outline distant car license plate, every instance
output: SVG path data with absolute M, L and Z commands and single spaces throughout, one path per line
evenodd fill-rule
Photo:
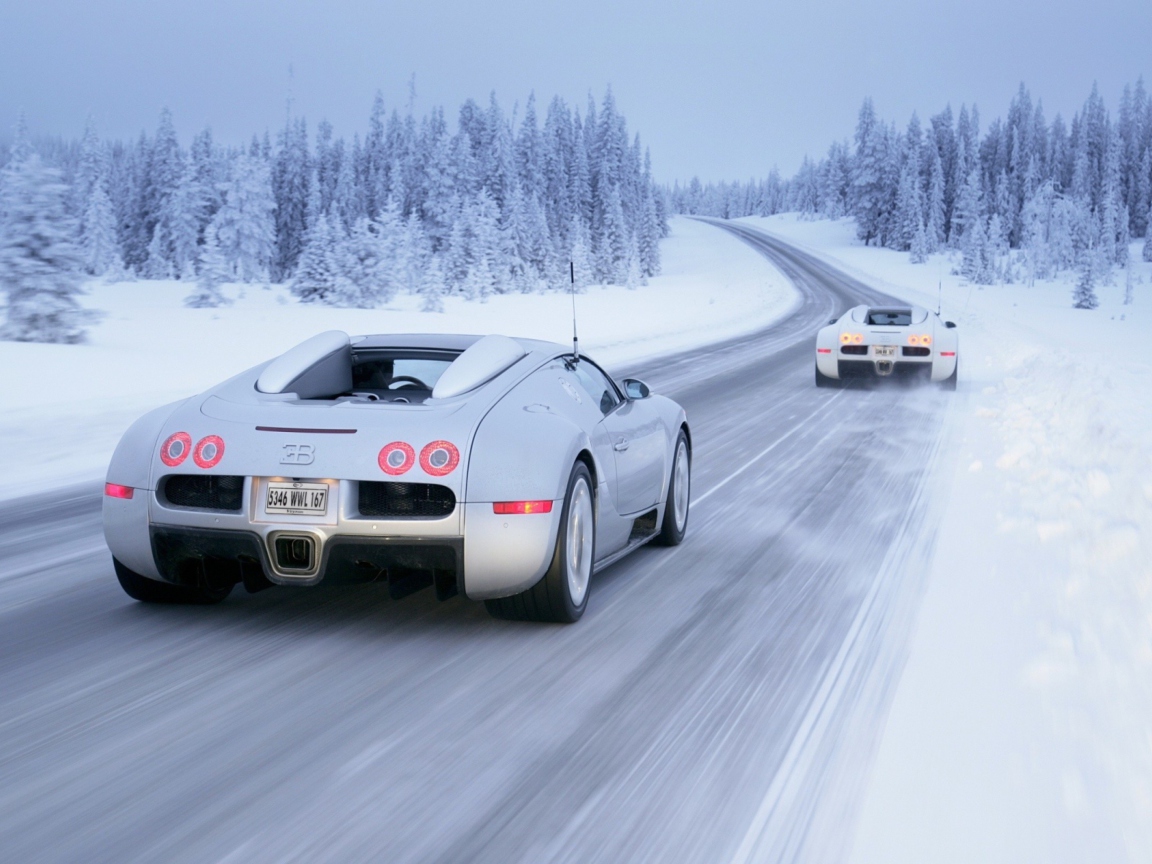
M 267 496 L 265 504 L 265 512 L 271 514 L 298 515 L 326 515 L 329 485 L 318 483 L 286 482 L 269 482 L 267 489 Z
M 891 357 L 895 356 L 895 350 L 896 346 L 891 346 L 875 345 L 874 350 L 875 356 L 880 357 Z

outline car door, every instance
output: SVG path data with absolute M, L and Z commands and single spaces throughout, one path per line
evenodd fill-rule
M 621 515 L 637 514 L 651 508 L 657 503 L 663 484 L 665 452 L 665 438 L 662 424 L 654 408 L 643 400 L 626 400 L 607 375 L 587 358 L 581 358 L 574 371 L 581 384 L 604 414 L 603 424 L 611 441 L 616 469 L 615 505 Z

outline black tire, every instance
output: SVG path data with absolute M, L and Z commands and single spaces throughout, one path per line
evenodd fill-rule
M 136 573 L 114 558 L 114 568 L 121 587 L 132 599 L 147 603 L 209 605 L 221 602 L 229 595 L 233 586 L 210 589 L 177 585 L 152 579 Z
M 817 365 L 815 369 L 815 383 L 817 388 L 839 388 L 841 384 L 840 380 L 832 378 L 821 373 Z
M 551 564 L 543 577 L 529 589 L 509 597 L 485 600 L 486 609 L 492 617 L 507 620 L 568 623 L 578 622 L 586 609 L 595 547 L 594 487 L 587 465 L 578 461 L 572 469 L 568 483 L 556 544 Z M 574 506 L 579 507 L 584 514 L 591 513 L 591 548 L 587 550 L 587 572 L 582 595 L 576 600 L 573 596 L 569 568 L 568 544 L 571 525 L 570 514 Z M 585 512 L 585 499 L 576 496 L 587 494 L 591 509 Z
M 685 535 L 689 516 L 691 481 L 691 452 L 685 432 L 681 429 L 677 438 L 660 533 L 655 542 L 667 546 L 675 546 L 681 543 Z M 683 508 L 682 519 L 678 520 L 677 505 L 677 497 L 682 492 L 683 496 L 680 502 Z M 678 471 L 681 453 L 685 461 L 682 477 Z
M 958 377 L 958 357 L 952 375 L 940 382 L 939 386 L 943 390 L 950 391 L 954 391 L 957 389 Z

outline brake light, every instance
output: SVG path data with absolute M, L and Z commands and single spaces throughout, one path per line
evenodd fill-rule
M 940 354 L 941 357 L 952 357 L 956 356 L 956 352 L 952 351 L 941 351 Z
M 219 463 L 224 453 L 225 446 L 223 441 L 219 436 L 210 435 L 203 438 L 197 443 L 193 453 L 193 459 L 197 466 L 203 469 L 210 469 Z
M 134 491 L 133 487 L 117 484 L 105 483 L 105 495 L 109 497 L 128 500 L 133 498 Z
M 415 463 L 416 457 L 414 449 L 408 443 L 396 441 L 385 445 L 378 454 L 378 465 L 387 474 L 394 476 L 402 475 L 411 469 Z
M 493 502 L 493 512 L 499 515 L 522 514 L 548 513 L 552 512 L 553 500 L 538 500 L 534 501 Z
M 829 354 L 831 353 L 831 349 L 827 348 L 819 348 L 818 347 L 817 352 L 821 354 Z
M 185 432 L 176 432 L 165 441 L 161 448 L 160 455 L 164 464 L 169 467 L 175 467 L 181 464 L 191 452 L 192 446 L 190 435 Z
M 452 472 L 459 464 L 459 451 L 452 443 L 442 440 L 431 442 L 424 447 L 420 454 L 420 463 L 423 470 L 429 475 L 439 477 L 444 476 Z

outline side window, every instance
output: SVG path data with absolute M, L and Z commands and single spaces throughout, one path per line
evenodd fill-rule
M 598 405 L 602 413 L 606 415 L 619 403 L 619 399 L 613 386 L 601 370 L 589 362 L 583 360 L 576 364 L 573 371 L 582 386 L 592 399 L 594 403 Z

